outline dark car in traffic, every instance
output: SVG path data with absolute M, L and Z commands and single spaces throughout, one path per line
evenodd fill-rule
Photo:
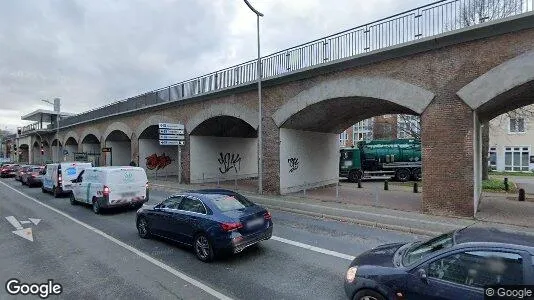
M 373 299 L 377 300 L 386 299 L 484 299 L 485 287 L 507 285 L 534 285 L 534 236 L 520 233 L 503 231 L 495 228 L 468 227 L 450 232 L 422 242 L 385 244 L 363 253 L 353 260 L 345 274 L 345 292 L 349 299 Z
M 22 165 L 17 168 L 19 169 L 16 169 L 14 179 L 22 182 L 22 177 L 24 173 L 31 169 L 32 166 L 30 165 Z
M 270 213 L 264 208 L 255 204 L 239 193 L 223 189 L 206 189 L 185 192 L 181 194 L 173 195 L 157 205 L 145 205 L 137 211 L 136 224 L 140 237 L 145 238 L 152 236 L 158 236 L 173 240 L 185 245 L 192 246 L 195 254 L 199 260 L 206 262 L 212 261 L 217 254 L 233 254 L 241 252 L 246 248 L 262 241 L 270 239 L 272 235 L 273 224 Z
M 15 175 L 15 170 L 17 169 L 18 165 L 14 164 L 6 164 L 2 166 L 0 170 L 0 178 L 14 177 Z
M 37 186 L 41 186 L 42 184 L 42 174 L 44 170 L 44 166 L 33 166 L 29 168 L 28 169 L 28 170 L 22 174 L 22 178 L 21 180 L 22 184 L 31 187 Z

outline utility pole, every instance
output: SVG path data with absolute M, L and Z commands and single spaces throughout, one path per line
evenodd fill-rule
M 255 13 L 257 17 L 257 63 L 258 97 L 258 121 L 259 119 L 258 127 L 258 193 L 261 195 L 263 192 L 263 162 L 262 155 L 263 157 L 262 140 L 262 93 L 261 89 L 262 73 L 261 59 L 260 46 L 260 17 L 263 17 L 264 15 L 253 7 L 248 1 L 249 0 L 244 0 L 245 4 L 249 7 L 249 9 Z

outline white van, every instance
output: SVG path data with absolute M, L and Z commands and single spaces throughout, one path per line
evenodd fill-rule
M 71 192 L 72 180 L 76 179 L 83 170 L 87 168 L 92 167 L 92 163 L 80 162 L 64 162 L 62 163 L 57 163 L 47 164 L 43 172 L 42 177 L 42 192 L 45 193 L 49 192 L 53 193 L 56 198 L 63 194 L 67 194 Z
M 95 213 L 100 213 L 101 209 L 114 207 L 125 206 L 141 207 L 144 203 L 148 201 L 148 181 L 146 173 L 144 169 L 140 167 L 121 166 L 119 167 L 96 167 L 88 168 L 81 172 L 77 179 L 73 180 L 71 199 L 71 204 L 75 204 L 79 202 L 91 204 Z

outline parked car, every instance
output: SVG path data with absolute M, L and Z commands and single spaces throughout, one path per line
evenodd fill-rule
M 0 177 L 3 178 L 10 177 L 14 177 L 15 175 L 15 171 L 19 165 L 15 164 L 7 164 L 3 166 L 2 167 L 0 170 Z
M 138 208 L 148 201 L 148 180 L 144 168 L 125 166 L 123 167 L 93 167 L 84 169 L 75 180 L 72 180 L 72 191 L 70 195 L 71 205 L 80 202 L 92 205 L 94 212 L 98 214 L 102 209 L 125 206 L 133 206 Z
M 19 167 L 15 173 L 15 177 L 13 178 L 17 181 L 21 181 L 22 183 L 22 178 L 23 174 L 29 170 L 32 166 L 28 165 L 23 165 Z
M 30 187 L 43 185 L 42 184 L 42 174 L 44 170 L 44 166 L 33 166 L 26 172 L 22 175 L 22 184 Z
M 137 211 L 136 224 L 140 238 L 148 238 L 153 235 L 167 238 L 186 245 L 193 246 L 194 253 L 199 260 L 206 262 L 212 261 L 217 254 L 229 253 L 233 254 L 241 252 L 246 248 L 262 241 L 270 239 L 272 235 L 273 224 L 270 213 L 264 208 L 255 204 L 242 195 L 233 191 L 221 189 L 207 189 L 186 192 L 174 195 L 156 205 L 145 205 Z
M 495 285 L 534 285 L 534 236 L 515 232 L 506 232 L 493 228 L 469 227 L 447 233 L 423 242 L 403 243 L 396 243 L 379 246 L 356 257 L 350 265 L 345 276 L 345 291 L 349 299 L 411 299 L 484 299 L 484 287 Z
M 78 162 L 67 162 L 63 163 L 59 163 L 47 164 L 45 168 L 44 173 L 42 177 L 42 192 L 44 193 L 51 192 L 56 198 L 66 194 L 70 194 L 72 184 L 72 180 L 76 179 L 83 170 L 87 168 L 92 167 L 92 163 Z

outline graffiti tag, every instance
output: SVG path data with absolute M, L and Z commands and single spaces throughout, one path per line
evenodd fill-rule
M 221 174 L 225 174 L 226 173 L 232 169 L 234 169 L 236 173 L 240 170 L 240 166 L 241 158 L 239 154 L 233 153 L 228 153 L 224 154 L 220 151 L 218 161 L 220 165 L 219 170 Z
M 290 158 L 289 157 L 288 162 L 290 169 L 289 171 L 290 173 L 293 172 L 298 169 L 298 167 L 299 163 L 298 158 Z
M 155 153 L 145 158 L 146 160 L 146 165 L 147 169 L 152 170 L 158 170 L 163 169 L 167 166 L 171 164 L 172 160 L 171 158 L 164 153 L 160 156 L 159 156 Z

